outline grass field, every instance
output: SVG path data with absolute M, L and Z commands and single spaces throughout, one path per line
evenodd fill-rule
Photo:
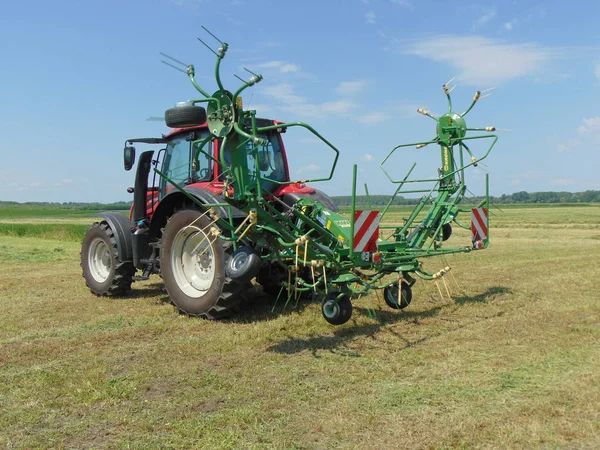
M 423 261 L 426 270 L 436 271 L 449 263 L 453 276 L 446 277 L 453 298 L 441 297 L 434 282 L 419 282 L 414 288 L 413 303 L 404 311 L 390 311 L 375 294 L 357 300 L 352 321 L 340 327 L 331 327 L 321 318 L 318 303 L 302 303 L 296 308 L 271 312 L 275 300 L 254 291 L 242 309 L 230 320 L 211 322 L 180 316 L 168 302 L 158 277 L 136 285 L 128 298 L 96 298 L 85 287 L 79 266 L 79 238 L 86 216 L 72 216 L 53 221 L 36 216 L 0 219 L 0 448 L 304 448 L 381 449 L 412 448 L 600 448 L 600 207 L 508 208 L 492 216 L 492 245 L 487 251 Z M 469 239 L 464 233 L 457 233 L 451 240 Z

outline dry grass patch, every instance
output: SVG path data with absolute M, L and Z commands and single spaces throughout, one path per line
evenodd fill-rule
M 401 448 L 593 448 L 600 446 L 600 310 L 597 285 L 600 259 L 600 240 L 589 239 L 591 231 L 578 226 L 545 228 L 564 213 L 547 208 L 497 214 L 492 247 L 483 252 L 424 261 L 431 271 L 450 263 L 455 279 L 446 277 L 454 298 L 441 298 L 433 282 L 415 285 L 413 304 L 404 311 L 390 311 L 375 294 L 356 301 L 354 318 L 345 326 L 333 327 L 322 320 L 317 303 L 301 303 L 298 308 L 272 313 L 273 299 L 255 293 L 234 318 L 214 323 L 180 316 L 167 302 L 159 278 L 135 285 L 131 298 L 98 298 L 87 292 L 79 268 L 77 242 L 0 236 L 0 347 L 0 446 L 17 448 Z M 599 208 L 567 208 L 573 224 L 592 225 L 600 219 Z

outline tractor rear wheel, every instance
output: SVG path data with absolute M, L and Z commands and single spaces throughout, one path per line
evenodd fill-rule
M 84 236 L 80 253 L 83 276 L 90 291 L 99 296 L 107 296 L 120 295 L 131 289 L 132 280 L 135 270 L 132 262 L 123 262 L 119 254 L 115 234 L 106 221 L 93 223 Z
M 211 229 L 216 226 L 205 216 L 201 216 L 201 211 L 186 209 L 177 212 L 169 219 L 163 233 L 160 261 L 161 273 L 167 291 L 172 302 L 182 312 L 189 315 L 211 319 L 217 319 L 227 315 L 230 309 L 237 305 L 240 299 L 239 295 L 235 295 L 242 286 L 234 282 L 225 275 L 225 265 L 226 255 L 221 240 L 211 233 Z

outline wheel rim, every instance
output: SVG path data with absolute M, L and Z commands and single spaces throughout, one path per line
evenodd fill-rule
M 332 319 L 337 317 L 339 313 L 339 306 L 335 301 L 329 300 L 324 303 L 322 310 L 325 317 L 329 319 Z
M 99 238 L 95 238 L 91 243 L 88 255 L 88 264 L 91 274 L 95 281 L 102 283 L 106 281 L 109 277 L 113 266 L 113 261 L 111 249 L 103 239 Z
M 179 231 L 173 242 L 171 257 L 171 264 L 173 269 L 174 277 L 179 287 L 187 296 L 197 298 L 202 297 L 212 286 L 216 271 L 215 272 L 214 252 L 208 236 L 205 232 L 196 227 L 188 226 Z
M 234 268 L 234 269 L 238 270 L 244 266 L 247 262 L 249 258 L 247 254 L 240 254 L 235 256 L 232 264 Z
M 388 287 L 388 288 L 384 294 L 387 298 L 388 302 L 396 306 L 399 306 L 401 299 L 399 296 L 398 287 L 399 286 L 395 284 L 393 285 Z

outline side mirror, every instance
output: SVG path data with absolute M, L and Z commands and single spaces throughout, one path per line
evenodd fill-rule
M 124 169 L 127 171 L 131 170 L 135 162 L 135 148 L 133 147 L 125 146 L 124 149 Z

